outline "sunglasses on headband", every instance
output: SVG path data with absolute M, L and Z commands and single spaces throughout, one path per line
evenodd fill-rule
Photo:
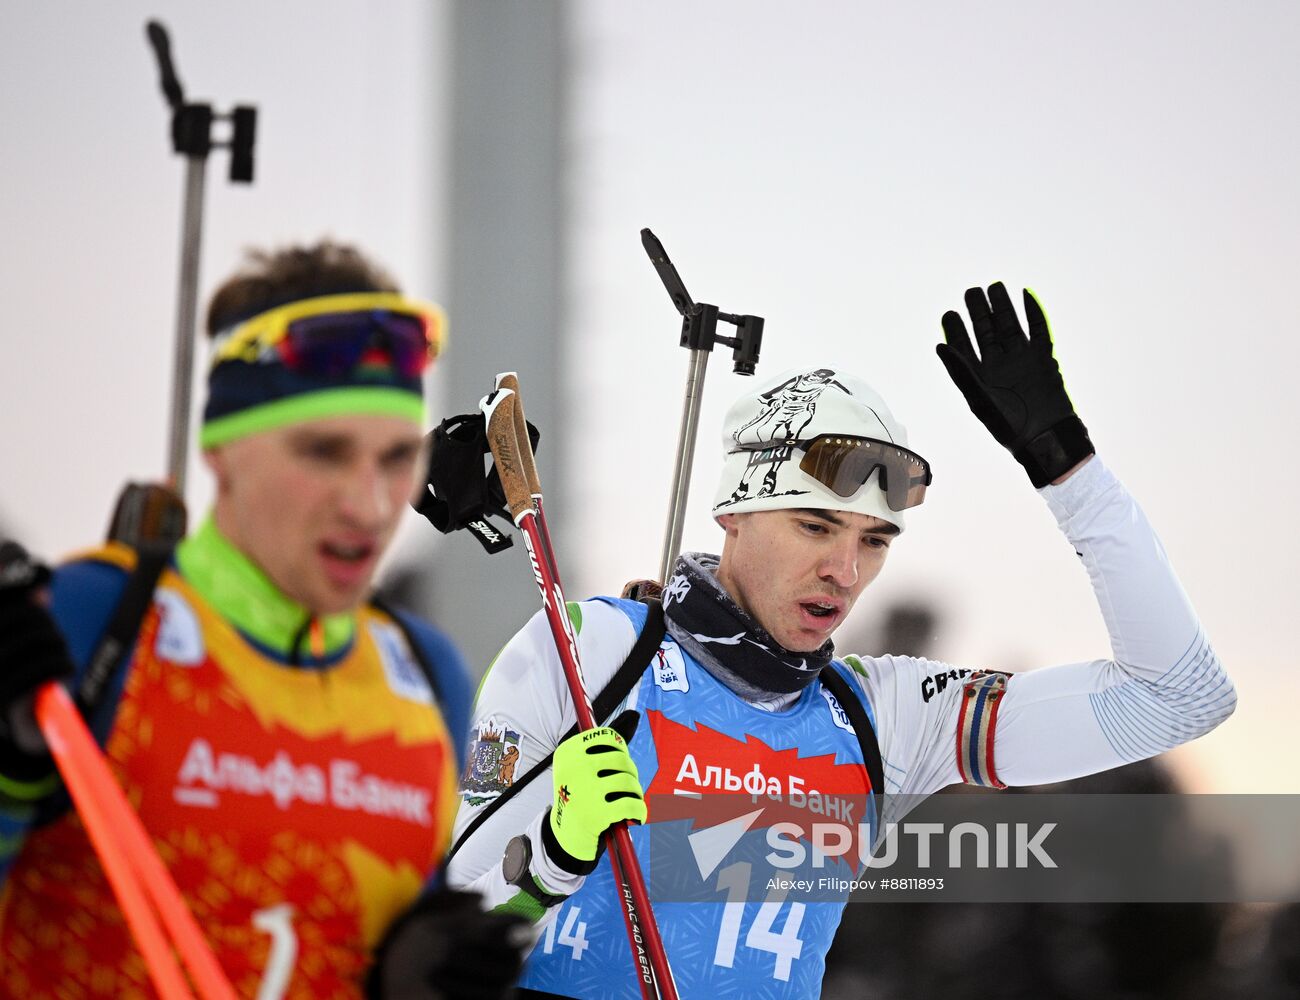
M 419 376 L 440 351 L 445 336 L 446 318 L 440 307 L 394 293 L 370 292 L 315 297 L 292 302 L 256 315 L 215 338 L 211 365 L 234 360 L 250 363 L 277 362 L 296 372 L 340 377 L 371 361 L 391 366 L 406 378 Z

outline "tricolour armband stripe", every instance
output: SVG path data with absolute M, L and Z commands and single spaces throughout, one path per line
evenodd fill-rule
M 960 704 L 956 743 L 956 755 L 959 772 L 964 783 L 998 788 L 1007 787 L 998 779 L 994 763 L 994 740 L 998 710 L 1008 677 L 1000 673 L 977 673 L 966 681 Z

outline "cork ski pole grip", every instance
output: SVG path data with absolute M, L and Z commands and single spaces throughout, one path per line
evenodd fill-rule
M 513 372 L 505 372 L 496 376 L 496 388 L 509 390 L 515 393 L 514 424 L 523 469 L 530 493 L 534 497 L 540 497 L 542 493 L 540 480 L 528 430 L 517 374 Z
M 507 389 L 498 389 L 481 401 L 480 407 L 485 416 L 488 441 L 511 515 L 517 523 L 524 514 L 533 512 L 533 503 L 515 430 L 516 393 Z

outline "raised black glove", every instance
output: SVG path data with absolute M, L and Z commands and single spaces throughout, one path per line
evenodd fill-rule
M 951 310 L 941 317 L 946 343 L 937 345 L 937 354 L 973 412 L 997 439 L 1025 468 L 1035 488 L 1042 488 L 1095 452 L 1085 427 L 1074 411 L 1053 355 L 1049 325 L 1039 303 L 1027 288 L 1024 292 L 1024 306 L 1030 332 L 1026 338 L 1004 285 L 999 282 L 989 286 L 987 298 L 982 288 L 968 288 L 964 298 L 980 353 L 977 357 L 960 314 Z
M 511 995 L 531 939 L 529 920 L 517 915 L 483 911 L 480 893 L 442 888 L 426 893 L 390 928 L 380 946 L 366 982 L 366 1000 L 497 1000 Z
M 73 665 L 65 640 L 50 614 L 38 599 L 39 592 L 48 584 L 50 577 L 48 568 L 32 559 L 22 546 L 8 540 L 0 542 L 0 771 L 10 777 L 25 780 L 43 776 L 53 770 L 52 762 L 30 735 L 23 738 L 16 731 L 15 718 L 21 702 L 46 682 L 72 676 Z M 34 724 L 22 726 L 26 730 L 34 730 Z

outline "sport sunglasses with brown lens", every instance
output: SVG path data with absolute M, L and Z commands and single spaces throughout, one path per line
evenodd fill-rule
M 880 468 L 879 483 L 885 494 L 888 507 L 897 512 L 919 505 L 923 500 L 932 476 L 929 462 L 917 454 L 891 443 L 869 438 L 824 435 L 807 442 L 795 442 L 805 453 L 799 468 L 839 496 L 846 498 L 852 497 L 865 483 L 875 469 Z

